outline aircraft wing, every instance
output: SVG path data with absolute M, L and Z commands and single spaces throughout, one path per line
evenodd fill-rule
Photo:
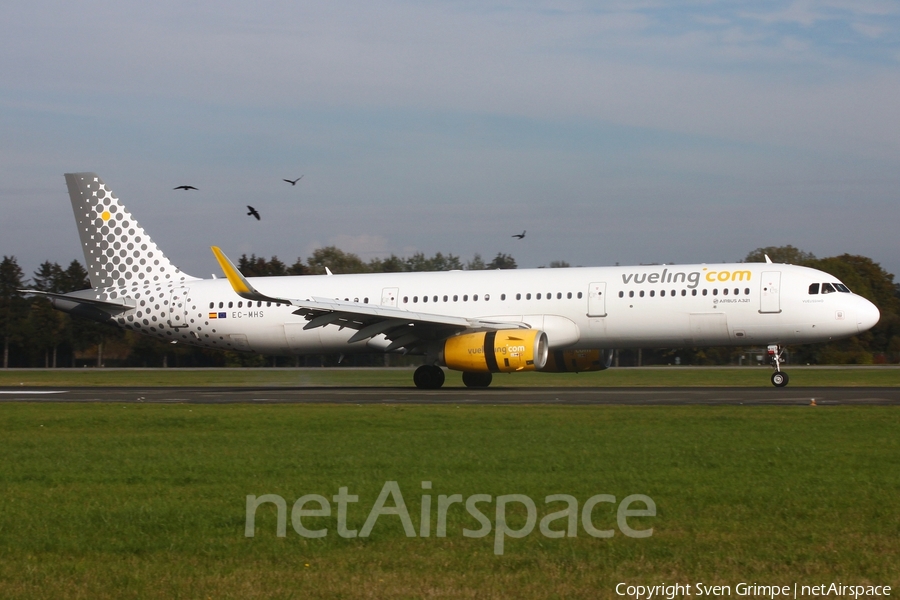
M 302 299 L 286 298 L 266 295 L 256 290 L 219 248 L 214 246 L 212 250 L 235 292 L 247 300 L 274 302 L 292 305 L 297 308 L 293 313 L 305 317 L 308 322 L 303 329 L 334 325 L 358 330 L 347 343 L 363 341 L 382 334 L 391 342 L 382 350 L 391 351 L 401 348 L 410 349 L 424 342 L 444 339 L 458 333 L 467 331 L 511 329 L 528 329 L 528 325 L 521 322 L 506 322 L 409 311 L 387 306 L 357 303 L 317 297 Z

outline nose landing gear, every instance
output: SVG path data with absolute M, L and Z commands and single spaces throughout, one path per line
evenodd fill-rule
M 784 349 L 778 345 L 768 345 L 768 354 L 774 366 L 775 370 L 771 377 L 772 384 L 776 387 L 784 387 L 788 384 L 789 380 L 788 374 L 780 370 L 780 366 Z

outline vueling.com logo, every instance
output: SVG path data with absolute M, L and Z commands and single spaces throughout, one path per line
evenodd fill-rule
M 661 272 L 647 273 L 631 273 L 622 275 L 623 284 L 659 284 L 684 283 L 691 289 L 696 288 L 699 284 L 701 276 L 707 281 L 712 283 L 721 282 L 750 281 L 752 273 L 748 270 L 727 270 L 717 271 L 703 268 L 703 273 L 696 271 L 687 273 L 678 271 L 669 272 L 665 267 Z

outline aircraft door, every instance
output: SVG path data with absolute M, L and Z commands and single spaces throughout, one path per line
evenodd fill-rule
M 780 287 L 781 271 L 762 272 L 762 277 L 760 291 L 760 313 L 780 313 Z
M 587 317 L 605 317 L 607 314 L 605 304 L 606 286 L 606 282 L 594 282 L 589 285 L 588 302 L 588 308 Z
M 382 294 L 381 305 L 384 306 L 397 307 L 398 303 L 399 288 L 383 288 Z
M 188 305 L 189 301 L 188 296 L 189 288 L 182 287 L 172 288 L 169 299 L 168 314 L 168 325 L 173 328 L 187 327 L 189 325 L 188 310 Z

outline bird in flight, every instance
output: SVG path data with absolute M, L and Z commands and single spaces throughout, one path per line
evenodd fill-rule
M 523 232 L 520 234 L 515 234 L 510 237 L 513 237 L 519 239 L 523 239 L 525 236 L 526 232 L 524 229 Z
M 284 179 L 282 180 L 284 181 L 291 184 L 293 186 L 295 186 L 300 179 L 302 179 L 303 175 L 301 175 L 301 176 L 294 180 Z
M 247 215 L 252 216 L 259 220 L 261 219 L 260 215 L 257 210 L 253 207 L 249 205 L 247 205 L 248 211 Z
M 174 188 L 172 189 L 177 190 L 197 190 L 199 189 L 195 187 L 190 185 L 182 185 Z

